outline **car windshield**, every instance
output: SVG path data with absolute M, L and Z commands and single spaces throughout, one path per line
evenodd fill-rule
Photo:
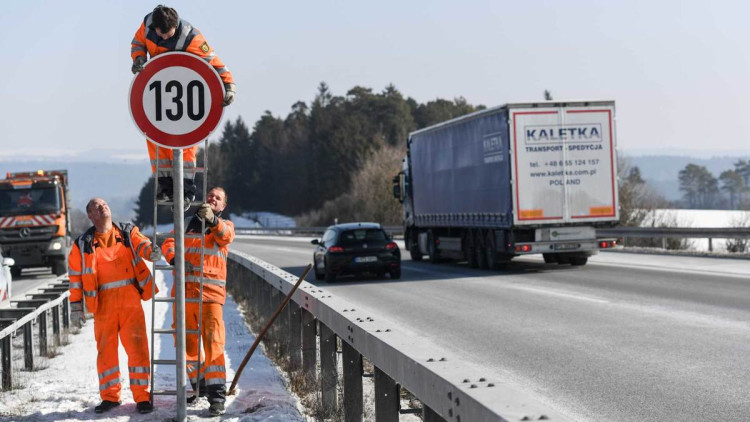
M 345 244 L 354 244 L 369 241 L 383 241 L 387 240 L 386 233 L 381 229 L 356 229 L 343 232 L 340 237 L 340 243 Z
M 6 216 L 13 215 L 35 214 L 50 213 L 60 210 L 60 196 L 56 187 L 49 187 L 47 188 L 9 189 L 0 189 L 0 215 Z

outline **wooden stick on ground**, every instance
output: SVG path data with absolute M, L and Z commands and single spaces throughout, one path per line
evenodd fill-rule
M 232 395 L 236 394 L 235 387 L 244 368 L 267 331 L 281 312 L 285 307 L 294 293 L 312 268 L 312 264 L 308 264 L 304 271 L 296 283 L 287 295 L 284 300 L 257 336 L 255 341 L 245 356 L 234 377 L 228 392 L 228 395 Z

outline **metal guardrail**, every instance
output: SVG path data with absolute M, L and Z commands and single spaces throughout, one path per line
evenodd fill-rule
M 673 227 L 616 227 L 605 229 L 597 229 L 597 234 L 605 236 L 647 238 L 750 238 L 750 228 L 695 228 Z
M 12 336 L 18 330 L 23 328 L 24 360 L 26 370 L 34 370 L 34 350 L 32 327 L 35 319 L 38 327 L 39 356 L 49 356 L 47 324 L 47 313 L 51 310 L 52 318 L 53 341 L 56 346 L 60 346 L 62 342 L 60 322 L 62 318 L 62 327 L 67 330 L 70 324 L 69 313 L 69 294 L 67 282 L 59 282 L 42 289 L 41 293 L 26 294 L 27 299 L 10 301 L 17 306 L 0 309 L 0 349 L 2 356 L 2 390 L 10 390 L 13 385 L 12 356 Z
M 235 233 L 240 234 L 259 234 L 282 235 L 293 235 L 310 234 L 319 235 L 324 233 L 329 226 L 314 226 L 312 227 L 235 227 Z M 382 226 L 389 234 L 403 234 L 403 226 Z
M 304 281 L 276 323 L 276 328 L 267 335 L 267 349 L 286 350 L 292 370 L 301 370 L 306 379 L 319 379 L 322 406 L 328 414 L 334 414 L 337 408 L 336 391 L 338 376 L 336 361 L 336 338 L 341 339 L 343 375 L 343 412 L 345 421 L 362 420 L 363 404 L 362 380 L 363 374 L 362 357 L 374 364 L 376 421 L 397 421 L 399 413 L 398 385 L 402 386 L 422 401 L 424 421 L 480 422 L 487 421 L 569 421 L 551 408 L 517 390 L 500 379 L 494 379 L 483 369 L 464 362 L 461 358 L 404 332 L 387 320 L 359 309 L 324 289 Z M 234 281 L 228 284 L 235 301 L 247 300 L 261 318 L 266 321 L 293 286 L 297 277 L 247 254 L 231 251 L 227 276 Z M 317 350 L 316 334 L 320 336 L 320 351 Z

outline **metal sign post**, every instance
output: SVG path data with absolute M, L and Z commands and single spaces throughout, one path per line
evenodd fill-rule
M 173 212 L 175 240 L 174 279 L 174 285 L 175 297 L 174 308 L 176 336 L 176 360 L 177 364 L 176 383 L 176 394 L 177 410 L 176 421 L 186 421 L 186 361 L 185 294 L 184 220 L 183 173 L 183 157 L 182 150 L 174 148 L 173 153 L 173 176 L 174 208 Z
M 176 351 L 176 393 L 176 422 L 187 421 L 186 409 L 187 379 L 186 373 L 185 282 L 184 175 L 182 149 L 192 147 L 205 140 L 217 126 L 223 113 L 224 86 L 217 72 L 204 60 L 194 55 L 182 52 L 171 52 L 162 54 L 148 61 L 143 70 L 138 73 L 131 84 L 129 102 L 131 115 L 136 125 L 146 138 L 160 146 L 172 149 L 173 181 L 173 211 L 175 244 L 174 273 L 174 315 Z

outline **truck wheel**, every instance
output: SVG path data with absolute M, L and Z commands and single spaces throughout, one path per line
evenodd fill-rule
M 559 254 L 558 256 L 557 254 L 556 260 L 558 264 L 563 265 L 570 264 L 571 262 L 571 257 L 566 254 Z
M 555 254 L 549 253 L 543 253 L 544 262 L 548 264 L 557 263 L 557 258 Z
M 488 269 L 487 254 L 485 251 L 486 247 L 476 245 L 474 249 L 475 249 L 475 254 L 477 261 L 477 266 L 481 269 Z
M 586 264 L 588 259 L 588 257 L 583 256 L 585 257 L 571 257 L 570 260 L 571 265 L 576 266 L 582 266 Z
M 20 277 L 21 273 L 21 269 L 22 270 L 20 266 L 15 265 L 10 267 L 11 275 L 14 278 Z
M 423 259 L 423 255 L 422 253 L 418 251 L 410 250 L 409 253 L 410 251 L 411 260 L 414 261 L 420 261 Z
M 67 271 L 67 265 L 66 260 L 67 259 L 63 258 L 61 259 L 57 259 L 52 262 L 52 271 L 55 275 L 59 276 L 65 274 Z
M 496 257 L 494 242 L 492 238 L 492 234 L 490 231 L 487 235 L 487 240 L 485 248 L 483 248 L 486 256 L 487 265 L 488 269 L 493 270 L 498 270 L 502 267 Z
M 466 249 L 465 253 L 467 262 L 470 268 L 477 268 L 478 264 L 476 255 L 475 248 L 471 246 L 467 246 Z

